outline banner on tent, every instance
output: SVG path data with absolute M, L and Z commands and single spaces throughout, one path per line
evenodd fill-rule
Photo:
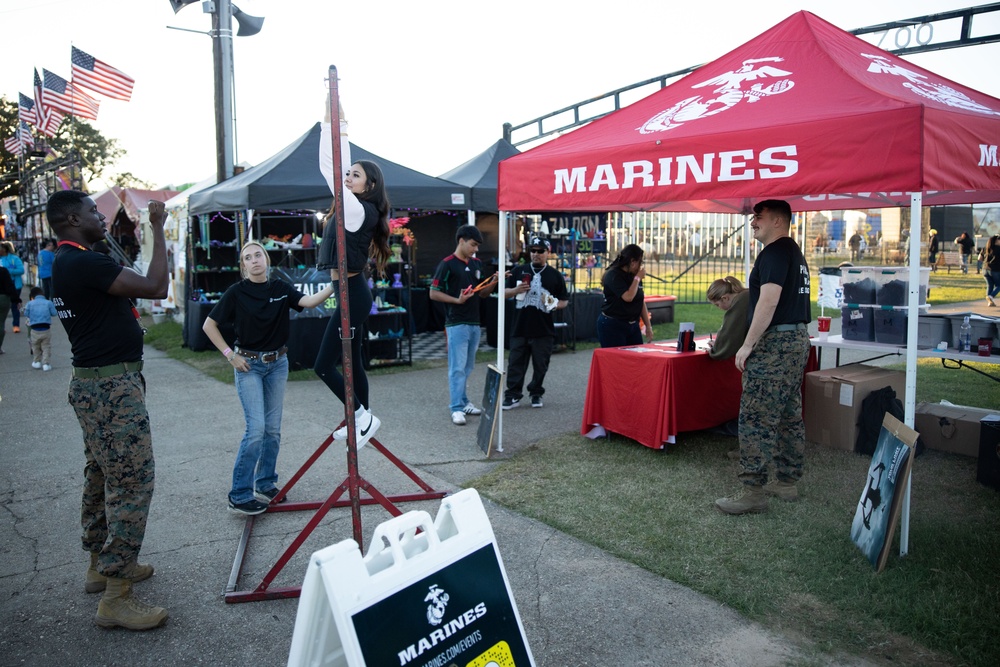
M 291 284 L 306 296 L 322 291 L 330 282 L 330 276 L 329 271 L 320 271 L 313 267 L 309 268 L 301 267 L 272 267 L 272 277 L 283 280 Z M 325 302 L 314 308 L 308 308 L 299 313 L 294 309 L 290 309 L 290 319 L 309 318 L 327 318 L 332 316 L 337 304 L 337 295 L 335 291 Z

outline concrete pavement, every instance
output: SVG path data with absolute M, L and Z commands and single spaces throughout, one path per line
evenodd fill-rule
M 99 629 L 92 622 L 98 598 L 83 591 L 86 555 L 79 546 L 79 513 L 83 460 L 81 431 L 66 397 L 70 371 L 69 345 L 62 327 L 55 326 L 53 371 L 32 370 L 25 333 L 8 335 L 0 361 L 0 599 L 0 665 L 272 665 L 286 662 L 297 608 L 297 599 L 226 605 L 222 597 L 244 521 L 225 509 L 232 464 L 244 427 L 236 391 L 147 346 L 145 371 L 157 469 L 156 487 L 142 558 L 156 566 L 156 576 L 135 586 L 138 597 L 170 610 L 166 626 L 146 633 Z M 865 665 L 864 660 L 821 658 L 810 645 L 768 631 L 704 596 L 617 559 L 599 549 L 485 501 L 533 654 L 539 666 L 628 665 Z M 378 438 L 436 488 L 453 492 L 513 453 L 550 435 L 578 431 L 591 353 L 582 351 L 554 356 L 543 410 L 522 408 L 504 414 L 504 455 L 487 462 L 475 443 L 475 420 L 465 427 L 453 427 L 448 416 L 446 370 L 432 369 L 370 378 L 374 408 L 384 421 Z M 279 471 L 283 483 L 316 448 L 342 416 L 342 407 L 318 380 L 288 384 Z M 241 582 L 242 589 L 255 586 L 303 527 L 311 512 L 266 514 L 257 520 Z M 300 586 L 311 552 L 352 536 L 350 511 L 334 509 L 271 586 Z M 292 500 L 324 500 L 346 476 L 346 458 L 333 447 L 292 491 Z M 361 474 L 386 494 L 411 493 L 417 488 L 369 446 L 360 453 Z M 363 511 L 365 542 L 388 513 L 376 506 Z M 471 381 L 478 404 L 485 378 L 485 364 L 479 364 Z M 436 513 L 438 500 L 403 505 Z

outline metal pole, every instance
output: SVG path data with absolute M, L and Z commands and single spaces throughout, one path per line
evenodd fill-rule
M 329 86 L 334 195 L 334 217 L 328 221 L 324 234 L 330 233 L 329 225 L 333 224 L 337 242 L 338 290 L 338 303 L 341 313 L 341 331 L 345 402 L 345 416 L 348 432 L 347 462 L 348 466 L 348 487 L 353 519 L 353 536 L 356 543 L 363 548 L 363 542 L 360 509 L 360 489 L 357 453 L 357 436 L 355 428 L 355 399 L 354 395 L 352 338 L 356 335 L 362 335 L 362 331 L 354 331 L 350 324 L 348 278 L 346 247 L 346 230 L 343 209 L 343 169 L 341 151 L 339 90 L 336 66 L 330 65 L 328 79 Z
M 230 0 L 216 0 L 215 5 L 216 9 L 212 16 L 213 58 L 215 74 L 215 108 L 217 159 L 217 177 L 219 183 L 232 177 L 234 172 L 234 151 L 232 97 L 233 62 L 232 39 L 232 8 Z

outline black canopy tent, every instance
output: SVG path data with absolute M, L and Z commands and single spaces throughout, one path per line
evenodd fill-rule
M 502 138 L 486 150 L 460 165 L 440 176 L 439 178 L 468 187 L 471 191 L 471 201 L 467 208 L 474 211 L 484 211 L 497 212 L 498 164 L 503 160 L 521 152 L 509 142 Z
M 194 194 L 189 201 L 189 214 L 196 215 L 219 211 L 285 209 L 325 210 L 330 206 L 332 194 L 319 169 L 320 123 L 316 123 L 311 129 L 278 153 L 257 165 L 223 182 Z M 380 157 L 352 143 L 350 158 L 371 160 L 379 165 L 390 188 L 391 201 L 394 208 L 437 210 L 467 210 L 471 196 L 471 190 L 463 185 L 430 176 Z M 496 205 L 495 183 L 496 177 L 494 172 L 493 209 Z

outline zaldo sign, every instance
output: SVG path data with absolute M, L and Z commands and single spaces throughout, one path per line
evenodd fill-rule
M 434 522 L 426 511 L 412 511 L 387 521 L 375 528 L 369 552 L 364 558 L 353 539 L 314 552 L 303 584 L 289 658 L 289 666 L 450 667 L 520 667 L 534 664 L 488 518 L 476 491 L 469 488 L 443 500 Z

